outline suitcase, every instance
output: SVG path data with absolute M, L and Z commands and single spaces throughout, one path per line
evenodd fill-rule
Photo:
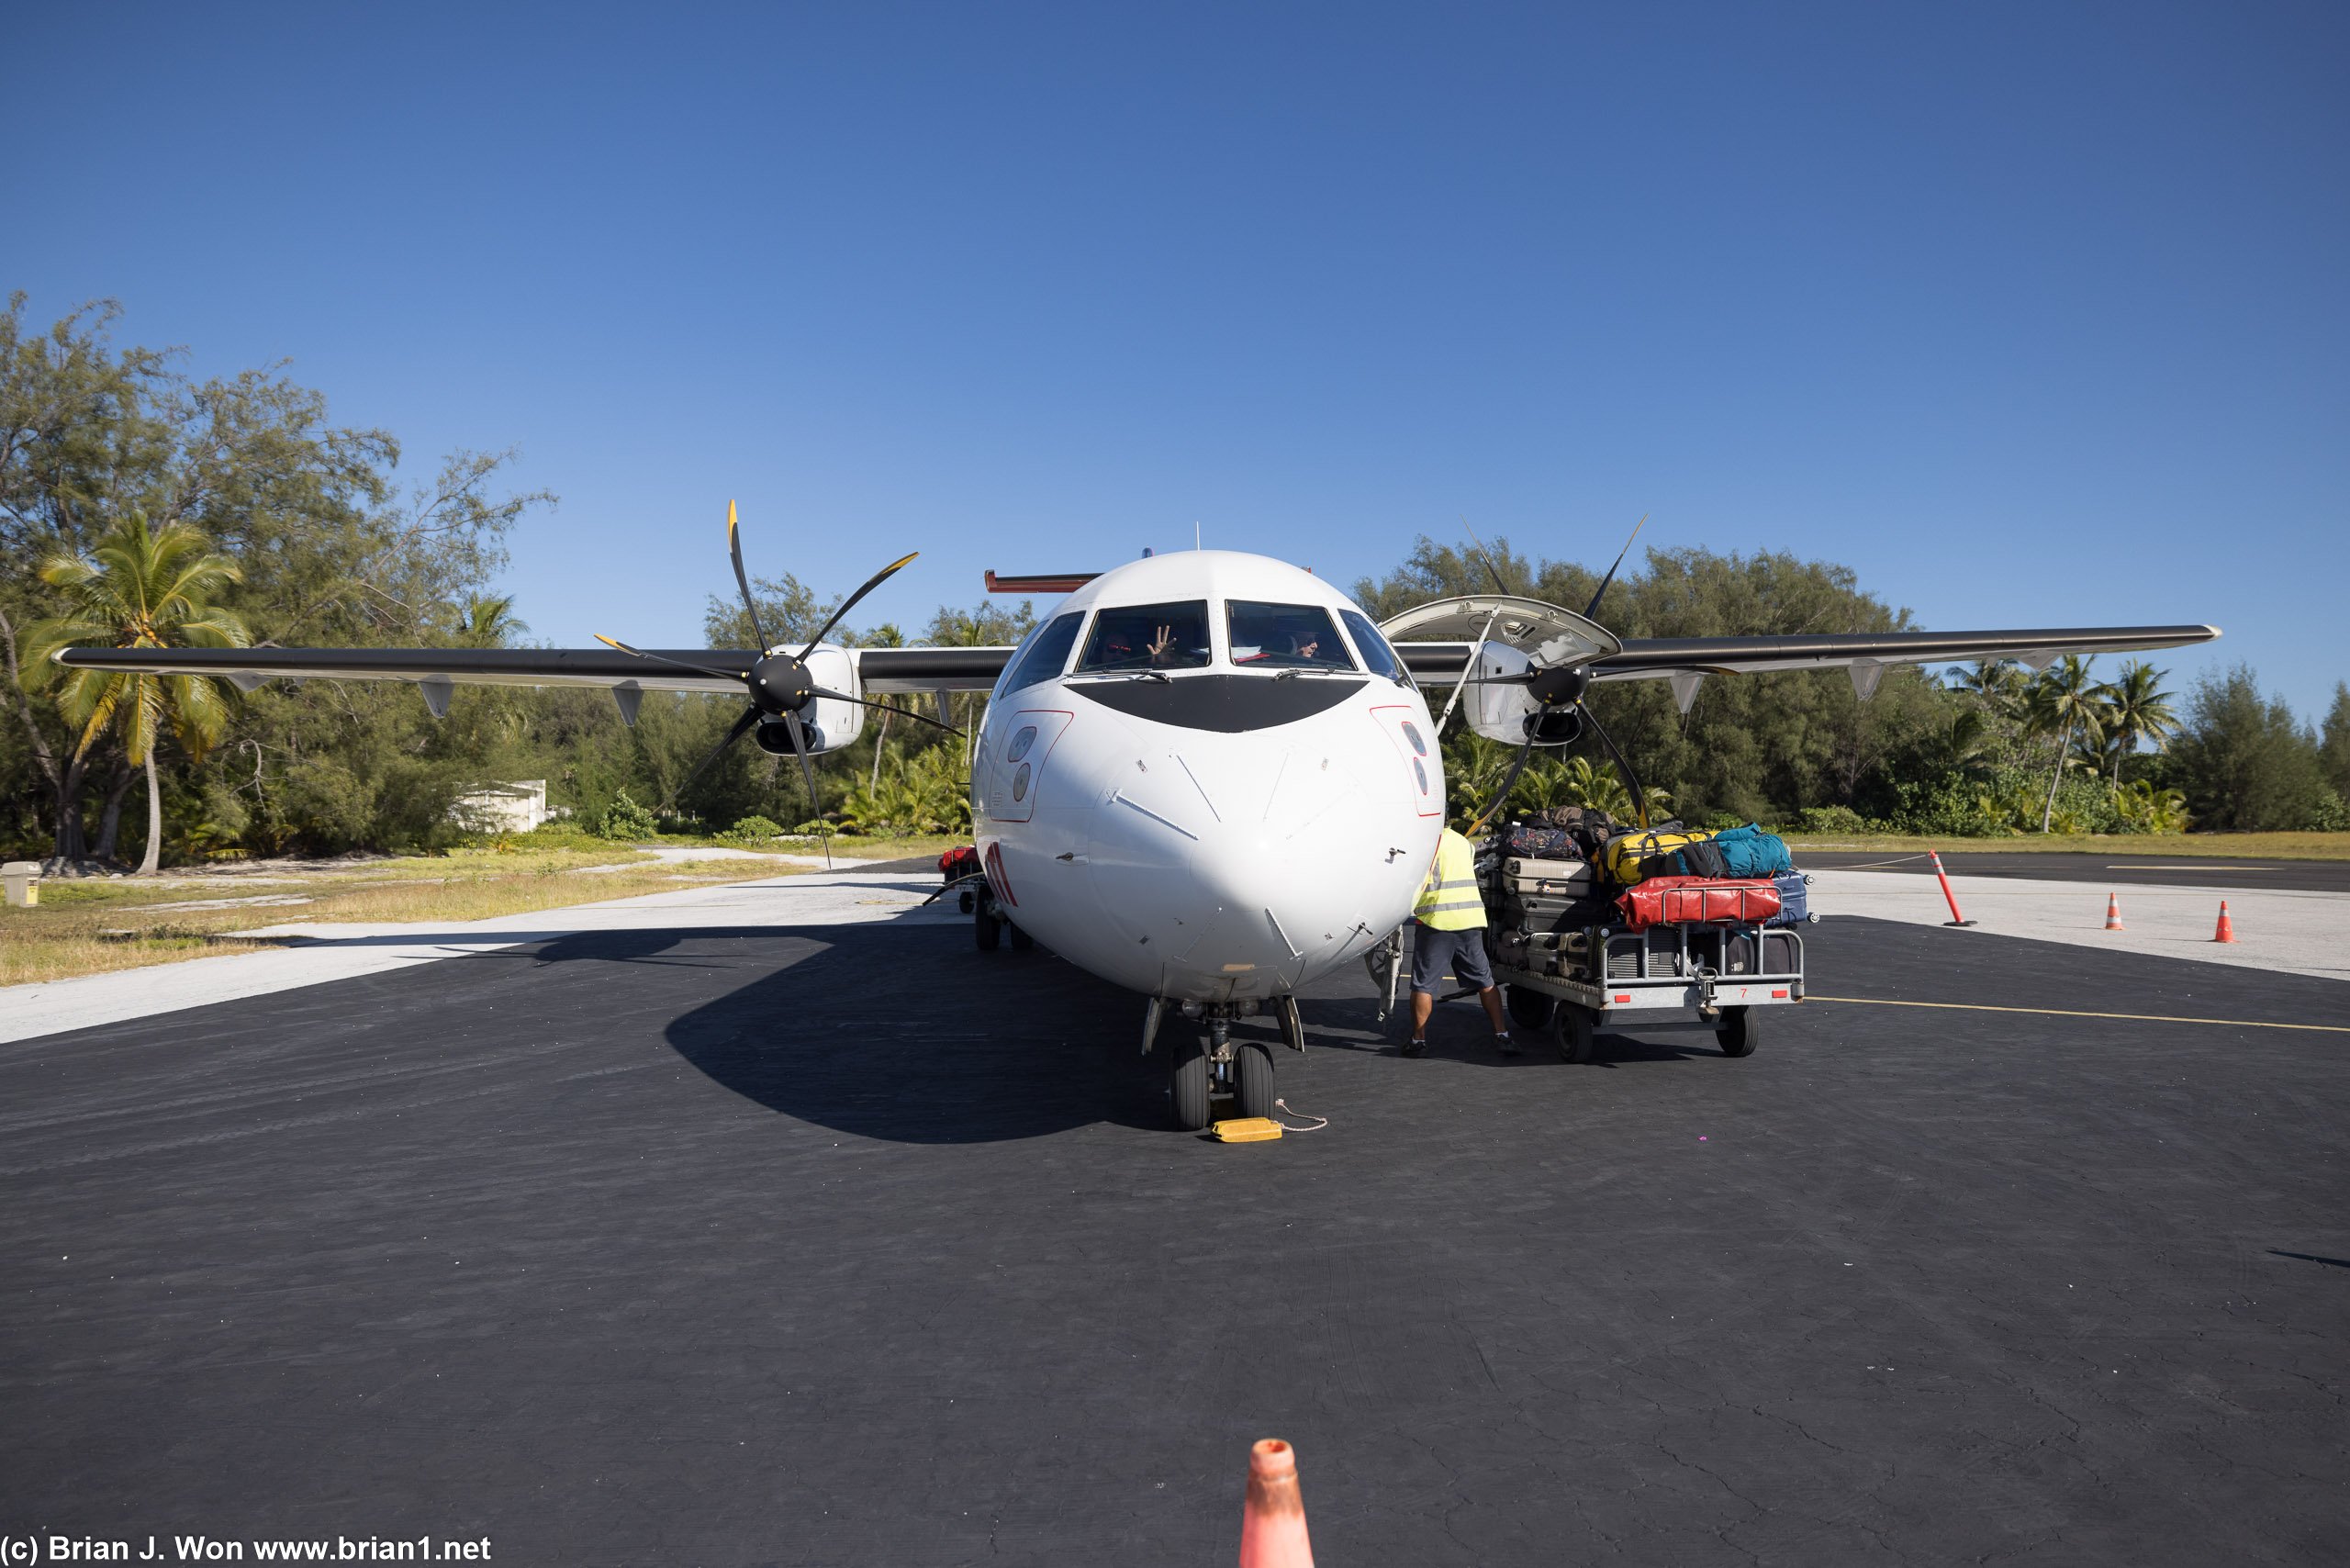
M 1637 930 L 1662 924 L 1759 924 L 1778 913 L 1780 905 L 1776 886 L 1766 880 L 1727 880 L 1688 878 L 1659 878 L 1634 886 L 1616 900 L 1627 928 Z
M 1606 812 L 1588 807 L 1569 806 L 1553 808 L 1529 814 L 1528 825 L 1567 830 L 1585 856 L 1596 853 L 1608 838 L 1622 830 Z
M 1588 861 L 1580 858 L 1569 859 L 1509 858 L 1503 861 L 1501 889 L 1505 892 L 1555 894 L 1580 897 L 1589 892 L 1593 883 L 1593 868 Z
M 1775 875 L 1771 879 L 1780 894 L 1781 913 L 1764 924 L 1773 925 L 1804 924 L 1813 918 L 1808 910 L 1807 886 L 1810 879 L 1807 874 L 1792 870 Z
M 1797 972 L 1796 939 L 1791 932 L 1765 928 L 1762 933 L 1763 946 L 1761 964 L 1757 963 L 1754 937 L 1751 932 L 1731 931 L 1722 934 L 1721 958 L 1716 972 L 1726 975 L 1745 974 L 1793 975 Z
M 1656 873 L 1643 868 L 1651 860 L 1662 860 L 1690 843 L 1705 841 L 1710 836 L 1703 833 L 1653 831 L 1621 834 L 1607 841 L 1603 851 L 1602 863 L 1610 879 L 1620 885 L 1635 885 L 1651 874 L 1687 875 L 1685 871 L 1666 869 L 1662 864 Z
M 1555 859 L 1580 857 L 1583 852 L 1573 834 L 1568 829 L 1527 825 L 1514 825 L 1507 833 L 1505 842 L 1505 853 L 1510 857 Z
M 1582 929 L 1587 926 L 1616 923 L 1617 910 L 1605 897 L 1511 892 L 1499 900 L 1498 924 L 1505 928 L 1533 933 L 1557 933 Z
M 1687 877 L 1725 879 L 1732 875 L 1726 857 L 1720 849 L 1708 839 L 1697 839 L 1668 853 L 1644 857 L 1639 864 L 1643 880 L 1659 877 Z

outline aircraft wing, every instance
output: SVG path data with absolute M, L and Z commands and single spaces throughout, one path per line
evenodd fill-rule
M 444 689 L 450 685 L 563 686 L 742 694 L 741 683 L 608 649 L 261 648 L 239 649 L 143 649 L 66 648 L 54 656 L 66 667 L 222 677 L 249 691 L 272 679 L 400 680 Z M 867 691 L 985 690 L 992 686 L 1013 651 L 1007 647 L 848 649 Z M 660 650 L 650 652 L 717 671 L 746 670 L 757 655 L 746 650 Z
M 2209 624 L 2143 627 L 2050 629 L 1623 640 L 1619 649 L 1590 661 L 1595 680 L 1688 678 L 1707 675 L 1841 666 L 1853 669 L 1856 687 L 1874 688 L 1874 673 L 1893 665 L 1961 663 L 1987 658 L 2014 658 L 2039 671 L 2063 655 L 2140 651 L 2201 644 L 2221 635 Z M 1416 678 L 1437 682 L 1459 678 L 1475 645 L 1466 642 L 1397 643 L 1397 651 Z

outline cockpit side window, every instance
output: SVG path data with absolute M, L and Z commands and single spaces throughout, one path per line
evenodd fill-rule
M 1266 670 L 1308 668 L 1351 670 L 1357 668 L 1326 609 L 1315 605 L 1233 600 L 1226 607 L 1233 664 L 1242 668 Z
M 1059 676 L 1074 644 L 1083 619 L 1082 611 L 1072 611 L 1055 618 L 1041 630 L 1017 656 L 998 692 L 1007 694 Z
M 1078 673 L 1205 667 L 1212 659 L 1206 600 L 1192 600 L 1136 606 L 1109 607 L 1097 610 L 1093 627 L 1077 667 Z
M 1368 667 L 1374 673 L 1402 683 L 1406 679 L 1399 660 L 1374 623 L 1358 610 L 1341 610 L 1341 616 Z

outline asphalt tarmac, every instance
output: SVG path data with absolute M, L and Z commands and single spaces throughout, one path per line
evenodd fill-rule
M 1472 1002 L 1440 1010 L 1429 1059 L 1400 1059 L 1357 970 L 1307 1000 L 1310 1051 L 1281 1054 L 1287 1101 L 1327 1128 L 1226 1147 L 1168 1130 L 1163 1057 L 1136 1057 L 1140 1005 L 1039 951 L 978 954 L 965 928 L 875 925 L 595 934 L 0 1047 L 0 1534 L 170 1540 L 482 1540 L 503 1564 L 1230 1562 L 1250 1441 L 1290 1439 L 1322 1563 L 2322 1563 L 2350 1536 L 2350 1436 L 2341 1381 L 2350 1295 L 2349 1034 L 1815 1002 L 1773 1014 L 1754 1058 L 1724 1059 L 1706 1035 L 1604 1036 L 1593 1064 L 1497 1057 Z M 2347 1025 L 2350 985 L 1854 918 L 1808 927 L 1813 991 L 1830 996 Z
M 2350 860 L 2243 859 L 2136 853 L 2123 838 L 2109 851 L 2095 854 L 1997 851 L 1944 852 L 1940 858 L 1950 875 L 2048 880 L 2073 880 L 2113 886 L 2139 885 L 2236 887 L 2350 893 Z M 1797 852 L 1804 868 L 1930 874 L 1931 865 L 1923 854 L 1875 851 L 1820 851 L 1806 848 Z

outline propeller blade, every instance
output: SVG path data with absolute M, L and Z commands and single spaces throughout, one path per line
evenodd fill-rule
M 1468 836 L 1472 836 L 1485 825 L 1486 822 L 1503 809 L 1534 746 L 1533 737 L 1530 734 L 1514 759 L 1492 804 L 1471 826 Z
M 801 651 L 799 656 L 803 662 L 811 652 L 858 601 L 889 577 L 918 556 L 917 552 L 898 560 L 878 573 L 840 606 L 819 632 Z
M 718 670 L 637 649 L 600 633 L 596 633 L 598 640 L 618 650 L 634 656 L 666 664 L 720 678 L 747 683 L 748 678 L 744 672 Z
M 831 868 L 829 844 L 829 830 L 824 826 L 812 772 L 812 766 L 801 725 L 796 713 L 787 711 L 783 716 L 787 730 L 802 767 L 811 802 L 811 812 L 818 823 L 823 845 L 827 868 Z
M 761 711 L 755 704 L 739 718 L 724 738 L 706 756 L 670 794 L 661 810 L 666 812 L 676 804 L 682 794 L 719 756 L 745 734 L 761 719 Z
M 1586 704 L 1578 703 L 1582 713 L 1608 753 L 1632 797 L 1639 828 L 1645 832 L 1650 828 L 1649 814 L 1644 793 L 1637 778 L 1595 713 Z
M 1648 514 L 1644 513 L 1600 585 L 1584 613 L 1584 620 L 1593 620 L 1606 592 L 1631 543 L 1644 526 Z
M 962 730 L 908 709 L 855 698 L 822 688 L 811 688 L 812 695 L 822 699 L 853 703 L 926 723 L 957 735 L 965 734 Z
M 1464 530 L 1469 532 L 1480 559 L 1494 582 L 1498 592 L 1507 597 L 1510 592 L 1492 561 L 1485 554 L 1482 542 L 1468 524 L 1464 513 L 1462 520 Z
M 770 645 L 765 634 L 750 588 L 740 547 L 736 503 L 730 498 L 728 510 L 728 532 L 730 554 L 733 569 L 760 652 L 765 654 Z
M 1510 675 L 1484 678 L 1471 678 L 1460 684 L 1530 685 L 1544 671 L 1537 669 Z

